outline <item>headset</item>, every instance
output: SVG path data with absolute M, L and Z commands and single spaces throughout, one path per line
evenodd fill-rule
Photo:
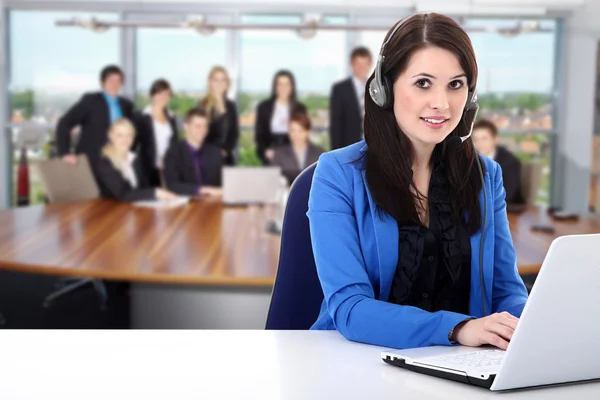
M 409 19 L 420 14 L 413 14 L 399 21 L 394 27 L 387 39 L 383 44 L 379 53 L 374 73 L 375 75 L 369 85 L 369 94 L 374 103 L 381 108 L 385 110 L 390 110 L 393 105 L 393 88 L 392 83 L 382 72 L 383 64 L 385 60 L 384 51 L 387 45 L 392 39 L 400 27 Z M 477 166 L 482 184 L 484 205 L 483 210 L 483 215 L 479 253 L 479 263 L 481 292 L 482 308 L 484 316 L 487 315 L 485 303 L 485 291 L 483 275 L 483 246 L 487 215 L 487 196 L 481 163 L 481 159 L 477 155 Z M 466 136 L 457 136 L 446 139 L 447 144 L 450 149 L 458 150 L 464 142 L 472 136 L 473 126 L 479 107 L 477 100 L 477 96 L 476 87 L 469 91 L 463 114 L 467 112 L 474 112 L 473 119 L 470 125 L 469 132 Z M 429 13 L 424 13 L 421 15 L 426 15 Z

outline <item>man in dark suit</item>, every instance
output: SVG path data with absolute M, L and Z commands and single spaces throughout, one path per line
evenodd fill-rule
M 204 142 L 208 131 L 208 115 L 203 109 L 193 108 L 187 112 L 184 122 L 185 139 L 180 140 L 172 144 L 167 151 L 164 160 L 164 178 L 167 188 L 171 191 L 181 195 L 194 196 L 200 195 L 217 196 L 221 195 L 221 175 L 223 160 L 220 147 Z
M 56 138 L 58 154 L 66 163 L 76 164 L 76 154 L 86 154 L 91 166 L 94 171 L 100 159 L 101 148 L 107 143 L 109 126 L 116 120 L 122 118 L 133 119 L 133 102 L 118 95 L 122 86 L 124 76 L 122 71 L 118 66 L 110 65 L 102 69 L 100 76 L 102 91 L 91 93 L 87 93 L 60 118 L 56 130 Z M 71 146 L 71 132 L 75 126 L 80 126 L 79 140 L 73 152 Z
M 362 140 L 363 136 L 363 125 L 364 107 L 365 87 L 368 76 L 372 67 L 372 56 L 369 50 L 365 47 L 357 47 L 351 52 L 350 62 L 353 73 L 351 77 L 335 84 L 332 89 L 330 99 L 330 145 L 331 149 L 342 148 Z
M 503 181 L 506 193 L 506 203 L 522 203 L 520 187 L 521 181 L 520 177 L 521 169 L 521 165 L 519 159 L 512 154 L 509 150 L 502 146 L 498 145 L 498 131 L 496 126 L 491 121 L 485 120 L 480 120 L 474 124 L 472 136 L 476 150 L 480 153 L 495 160 L 499 164 L 502 170 Z

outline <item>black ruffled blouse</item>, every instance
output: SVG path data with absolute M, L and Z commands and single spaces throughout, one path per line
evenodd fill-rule
M 398 263 L 388 301 L 396 304 L 413 306 L 432 312 L 443 310 L 465 314 L 469 314 L 471 247 L 464 214 L 459 218 L 453 216 L 450 187 L 445 168 L 439 156 L 434 153 L 434 167 L 430 181 L 428 196 L 430 219 L 429 229 L 423 225 L 409 226 L 398 224 L 399 234 Z

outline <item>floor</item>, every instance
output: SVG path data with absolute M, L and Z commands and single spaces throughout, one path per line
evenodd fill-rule
M 124 283 L 106 283 L 109 300 L 105 312 L 100 309 L 98 297 L 90 284 L 57 300 L 51 307 L 45 309 L 42 305 L 44 299 L 47 295 L 56 290 L 57 278 L 48 276 L 28 274 L 4 271 L 0 271 L 0 313 L 4 317 L 5 323 L 1 328 L 12 329 L 128 329 L 130 322 L 130 302 L 127 294 L 128 285 Z

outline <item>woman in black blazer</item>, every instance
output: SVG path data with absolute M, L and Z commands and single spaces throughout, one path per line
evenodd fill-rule
M 230 86 L 230 79 L 226 69 L 220 66 L 214 66 L 210 72 L 207 85 L 208 89 L 208 94 L 199 102 L 198 106 L 207 112 L 209 119 L 209 124 L 208 133 L 204 143 L 216 146 L 221 149 L 221 153 L 224 165 L 235 165 L 236 152 L 239 136 L 239 116 L 235 103 L 226 97 Z
M 154 187 L 161 187 L 161 172 L 163 168 L 164 160 L 164 156 L 168 148 L 177 141 L 178 137 L 177 123 L 174 115 L 166 108 L 172 96 L 172 90 L 169 82 L 164 79 L 157 79 L 151 86 L 150 90 L 151 104 L 144 109 L 141 113 L 137 113 L 134 119 L 137 133 L 134 148 L 136 148 L 143 166 L 147 172 L 149 180 L 149 184 Z
M 266 166 L 273 158 L 275 153 L 274 149 L 280 146 L 290 144 L 288 133 L 290 116 L 295 113 L 299 112 L 304 113 L 308 112 L 305 105 L 297 101 L 295 81 L 293 74 L 289 71 L 285 70 L 281 70 L 275 75 L 273 80 L 271 97 L 258 105 L 255 129 L 255 138 L 258 156 Z
M 112 124 L 108 133 L 109 143 L 103 147 L 100 160 L 97 169 L 97 177 L 101 193 L 103 197 L 115 199 L 119 201 L 129 202 L 145 200 L 170 200 L 178 198 L 174 194 L 163 189 L 151 187 L 142 160 L 134 153 L 130 151 L 135 135 L 135 129 L 132 123 L 125 119 L 119 119 Z
M 311 143 L 309 138 L 310 136 L 311 122 L 309 117 L 303 113 L 295 113 L 290 117 L 289 135 L 291 144 L 282 146 L 275 149 L 275 155 L 270 165 L 279 166 L 283 175 L 286 179 L 290 186 L 298 175 L 306 168 L 317 161 L 320 156 L 323 152 L 323 149 Z

